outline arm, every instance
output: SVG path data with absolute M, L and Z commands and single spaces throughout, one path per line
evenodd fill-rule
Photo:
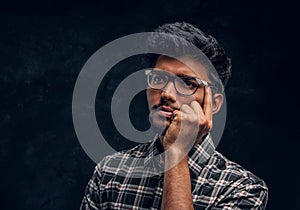
M 167 170 L 165 173 L 164 180 L 162 204 L 162 209 L 194 209 L 191 188 L 191 183 L 188 162 L 188 157 L 187 155 L 190 149 L 196 144 L 200 143 L 203 137 L 212 127 L 212 100 L 210 88 L 206 88 L 205 91 L 204 108 L 202 109 L 198 102 L 194 101 L 189 106 L 185 104 L 182 105 L 180 111 L 176 109 L 173 113 L 174 117 L 163 139 L 163 144 L 165 151 L 165 167 Z
M 169 170 L 165 172 L 164 181 L 163 194 L 162 205 L 162 209 L 193 209 L 193 204 L 192 200 L 191 187 L 190 174 L 188 164 L 188 159 L 189 158 L 185 157 L 179 163 Z M 166 160 L 166 164 L 168 164 L 173 160 Z

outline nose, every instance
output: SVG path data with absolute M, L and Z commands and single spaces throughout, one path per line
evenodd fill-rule
M 165 88 L 162 90 L 161 97 L 164 99 L 173 103 L 176 102 L 176 98 L 177 94 L 176 90 L 174 86 L 174 83 L 171 81 L 169 81 Z

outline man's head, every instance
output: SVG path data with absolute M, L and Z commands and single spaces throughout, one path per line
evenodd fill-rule
M 154 85 L 153 78 L 157 80 L 157 75 L 163 75 L 164 81 L 165 85 L 157 88 L 150 84 L 147 90 L 147 96 L 150 113 L 150 118 L 155 128 L 163 129 L 169 125 L 172 117 L 171 112 L 179 108 L 183 104 L 189 104 L 195 100 L 202 106 L 205 95 L 205 86 L 202 82 L 207 83 L 212 89 L 213 113 L 217 113 L 223 102 L 223 89 L 227 82 L 231 74 L 231 64 L 230 59 L 226 54 L 223 49 L 213 37 L 202 32 L 202 31 L 188 23 L 173 23 L 161 26 L 154 31 L 173 37 L 166 44 L 161 42 L 157 43 L 154 36 L 152 40 L 153 45 L 159 45 L 160 48 L 172 48 L 181 60 L 161 55 L 153 55 L 149 56 L 154 69 L 148 77 L 148 83 L 150 77 Z M 191 43 L 201 50 L 204 55 L 208 58 L 218 75 L 214 75 L 215 71 L 211 71 L 209 67 L 200 60 L 198 55 L 191 55 L 184 49 L 189 46 L 182 46 L 182 42 L 179 42 L 182 38 L 188 42 Z M 186 78 L 192 78 L 192 80 L 187 80 L 188 84 L 192 91 L 191 94 L 185 94 L 184 90 L 180 89 L 181 81 L 186 82 Z M 191 81 L 196 82 L 191 84 Z

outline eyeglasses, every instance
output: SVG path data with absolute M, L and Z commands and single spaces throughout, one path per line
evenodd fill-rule
M 152 70 L 153 69 L 150 70 L 146 70 L 145 73 L 147 76 L 147 82 L 149 87 L 153 89 L 160 90 L 164 89 L 169 82 L 172 81 L 176 90 L 176 92 L 180 95 L 184 96 L 188 96 L 192 95 L 196 92 L 199 87 L 209 86 L 213 88 L 217 87 L 205 81 L 194 77 L 186 76 L 182 76 L 172 75 L 164 71 Z

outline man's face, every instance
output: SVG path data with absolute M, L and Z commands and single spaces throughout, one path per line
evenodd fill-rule
M 191 102 L 195 100 L 202 106 L 204 98 L 204 93 L 205 89 L 201 85 L 193 95 L 187 96 L 179 95 L 176 90 L 173 82 L 169 82 L 163 90 L 157 90 L 150 88 L 147 89 L 147 94 L 148 106 L 150 113 L 150 119 L 152 124 L 157 132 L 161 132 L 170 125 L 172 117 L 172 112 L 177 109 L 180 109 L 181 105 L 184 104 L 190 105 Z M 182 58 L 190 65 L 188 66 L 178 60 L 165 56 L 160 56 L 156 62 L 155 69 L 169 73 L 172 75 L 183 76 L 195 77 L 208 82 L 211 83 L 207 72 L 203 66 L 199 63 L 189 58 Z

